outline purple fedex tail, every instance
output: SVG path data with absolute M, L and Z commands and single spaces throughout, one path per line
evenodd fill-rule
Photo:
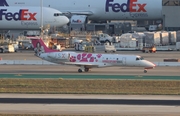
M 9 6 L 6 0 L 0 0 L 0 6 Z
M 36 38 L 30 38 L 32 42 L 32 44 L 36 53 L 43 53 L 56 52 L 60 52 L 58 50 L 54 50 L 47 47 L 44 43 L 42 39 L 40 38 L 34 37 Z

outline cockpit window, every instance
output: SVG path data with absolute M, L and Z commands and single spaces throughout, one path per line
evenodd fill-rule
M 144 60 L 144 58 L 142 57 L 136 57 L 136 60 Z
M 136 60 L 140 60 L 137 56 Z
M 62 16 L 64 14 L 60 13 L 54 13 L 54 16 L 58 17 L 56 16 Z
M 142 57 L 140 57 L 140 60 L 144 60 L 144 58 Z

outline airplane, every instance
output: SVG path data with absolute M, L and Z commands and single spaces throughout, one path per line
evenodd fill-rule
M 43 0 L 43 6 L 45 7 L 49 7 L 54 8 L 66 14 L 77 15 L 84 15 L 88 16 L 88 19 L 91 20 L 97 21 L 98 20 L 105 20 L 109 21 L 114 20 L 151 20 L 149 19 L 157 20 L 162 19 L 162 0 L 100 0 L 96 1 L 88 0 L 65 0 L 67 1 L 61 0 Z M 9 0 L 1 0 L 0 5 L 8 7 L 9 6 L 40 6 L 41 2 L 36 0 L 35 2 L 32 2 L 32 0 L 15 0 L 17 1 Z
M 123 67 L 144 67 L 144 73 L 147 73 L 147 69 L 153 69 L 156 65 L 149 61 L 142 59 L 144 58 L 138 55 L 130 55 L 114 54 L 110 54 L 92 53 L 78 53 L 70 51 L 60 51 L 51 49 L 46 46 L 41 38 L 37 37 L 31 37 L 32 44 L 34 48 L 35 54 L 38 57 L 44 60 L 54 63 L 66 65 L 72 65 L 80 67 L 78 70 L 79 73 L 83 72 L 87 72 L 92 68 L 98 68 L 118 66 Z
M 60 27 L 67 24 L 69 21 L 70 20 L 59 11 L 55 9 L 47 7 L 43 7 L 42 10 L 43 10 L 43 14 L 41 17 L 41 7 L 28 7 L 30 6 L 22 7 L 13 6 L 9 7 L 0 7 L 0 29 L 7 29 L 11 30 L 16 29 L 40 29 L 41 25 L 41 21 L 43 25 L 43 27 L 46 27 L 48 25 L 51 27 L 57 26 L 55 27 Z

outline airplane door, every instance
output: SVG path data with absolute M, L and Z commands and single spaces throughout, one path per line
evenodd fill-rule
M 122 64 L 125 65 L 126 65 L 126 58 L 124 56 L 122 59 Z

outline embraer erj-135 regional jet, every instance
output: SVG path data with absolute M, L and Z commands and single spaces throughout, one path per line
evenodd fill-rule
M 0 7 L 0 29 L 11 29 L 9 30 L 16 29 L 40 29 L 41 25 L 41 20 L 44 28 L 46 25 L 50 25 L 50 27 L 57 26 L 55 27 L 60 27 L 67 24 L 69 21 L 70 20 L 59 11 L 55 9 L 47 7 L 44 7 L 42 8 L 43 12 L 43 16 L 41 16 L 41 7 L 32 7 L 28 6 L 24 7 L 17 7 L 12 6 L 8 7 Z M 2 0 L 1 1 L 2 3 Z
M 144 73 L 148 72 L 147 71 L 147 69 L 153 69 L 156 65 L 149 61 L 145 60 L 140 56 L 136 55 L 128 55 L 114 54 L 110 54 L 92 53 L 80 53 L 64 51 L 59 51 L 50 49 L 46 46 L 42 40 L 36 37 L 35 38 L 31 38 L 32 42 L 36 55 L 44 60 L 55 63 L 59 64 L 70 65 L 74 65 L 80 67 L 78 70 L 78 72 L 84 72 L 82 71 L 88 72 L 90 68 L 94 68 L 109 67 L 117 66 L 138 67 L 144 67 Z

